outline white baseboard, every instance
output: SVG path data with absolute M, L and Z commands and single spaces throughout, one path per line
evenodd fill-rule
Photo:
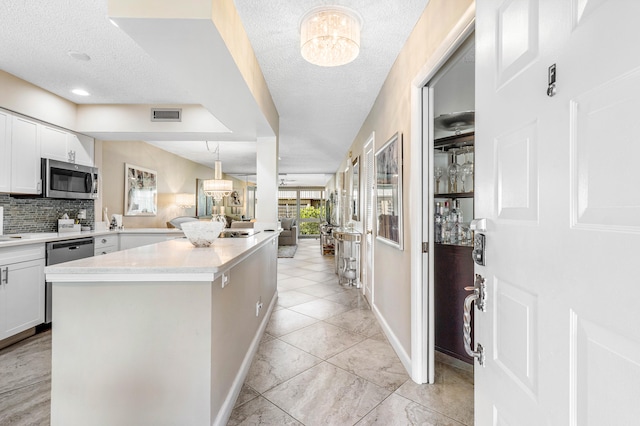
M 383 316 L 375 305 L 373 305 L 372 309 L 383 331 L 396 353 L 406 370 L 408 375 L 411 376 L 412 366 L 411 359 L 409 355 L 400 343 L 397 337 L 392 330 Z
M 247 375 L 254 357 L 258 349 L 272 312 L 276 304 L 278 294 L 277 289 L 274 294 L 261 324 L 257 331 L 238 372 L 231 388 L 213 423 L 214 426 L 223 426 L 227 424 L 237 399 L 241 391 Z

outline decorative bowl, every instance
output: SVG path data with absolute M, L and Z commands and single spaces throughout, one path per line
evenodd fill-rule
M 212 221 L 194 221 L 190 222 L 181 223 L 181 228 L 188 239 L 195 247 L 208 247 L 219 237 L 220 233 L 224 227 L 223 223 Z

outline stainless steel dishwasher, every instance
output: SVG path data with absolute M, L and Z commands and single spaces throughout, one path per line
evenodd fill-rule
M 94 256 L 94 237 L 82 238 L 46 243 L 46 266 L 52 265 Z M 52 292 L 51 283 L 46 282 L 45 307 L 45 324 L 51 323 L 52 315 Z

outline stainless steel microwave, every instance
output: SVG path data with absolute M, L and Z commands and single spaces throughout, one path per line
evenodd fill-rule
M 42 163 L 43 196 L 50 198 L 75 199 L 94 199 L 98 198 L 98 168 L 43 158 Z

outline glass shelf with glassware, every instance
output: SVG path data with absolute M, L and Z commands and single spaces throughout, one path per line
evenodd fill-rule
M 434 182 L 435 216 L 434 239 L 436 244 L 471 246 L 473 242 L 469 222 L 473 218 L 474 176 L 474 132 L 452 136 L 434 140 Z

